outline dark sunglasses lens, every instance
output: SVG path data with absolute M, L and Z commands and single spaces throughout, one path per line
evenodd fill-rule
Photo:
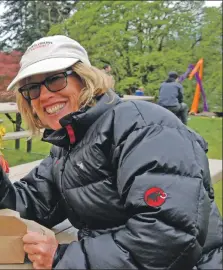
M 31 100 L 38 98 L 40 95 L 40 89 L 41 88 L 38 87 L 34 88 L 30 90 L 29 91 L 29 96 Z
M 60 74 L 59 74 L 52 76 L 48 78 L 47 77 L 46 84 L 47 88 L 51 91 L 54 92 L 59 91 L 64 88 L 66 87 L 66 78 L 64 74 L 62 73 Z
M 38 98 L 40 94 L 40 85 L 36 84 L 30 84 L 32 85 L 27 85 L 21 88 L 20 87 L 21 91 L 21 92 L 24 98 L 28 100 L 32 100 Z

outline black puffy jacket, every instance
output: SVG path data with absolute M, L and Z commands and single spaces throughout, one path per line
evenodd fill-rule
M 68 218 L 73 225 L 79 229 L 79 242 L 59 246 L 54 262 L 55 269 L 173 269 L 177 270 L 206 269 L 222 269 L 222 222 L 215 204 L 206 154 L 206 144 L 203 139 L 185 126 L 175 115 L 159 106 L 146 102 L 129 101 L 123 102 L 110 89 L 107 94 L 103 95 L 95 106 L 66 116 L 61 121 L 63 128 L 57 131 L 45 131 L 44 140 L 54 144 L 50 154 L 42 163 L 25 177 L 12 185 L 2 171 L 0 177 L 0 208 L 10 208 L 19 211 L 22 217 L 31 219 L 50 227 Z

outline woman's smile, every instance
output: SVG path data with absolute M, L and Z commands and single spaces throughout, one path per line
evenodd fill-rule
M 58 103 L 55 104 L 51 105 L 50 105 L 46 107 L 45 106 L 45 111 L 50 115 L 54 115 L 60 113 L 58 112 L 62 112 L 60 111 L 65 107 L 66 103 L 61 103 L 62 102 Z

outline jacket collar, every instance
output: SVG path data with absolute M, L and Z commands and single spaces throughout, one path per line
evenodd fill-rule
M 68 149 L 70 145 L 81 140 L 90 126 L 104 113 L 108 110 L 112 108 L 116 105 L 122 101 L 110 88 L 106 93 L 98 97 L 96 105 L 92 107 L 87 107 L 87 106 L 76 112 L 71 113 L 60 119 L 60 123 L 62 127 L 61 129 L 55 131 L 53 130 L 47 129 L 44 131 L 42 141 L 48 142 L 55 145 Z

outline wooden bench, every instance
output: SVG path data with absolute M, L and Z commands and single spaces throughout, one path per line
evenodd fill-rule
M 27 138 L 27 152 L 31 152 L 32 144 L 32 135 L 30 131 L 28 130 L 23 130 L 25 131 L 20 131 L 10 132 L 6 133 L 2 138 L 3 141 L 13 140 L 17 140 L 16 147 L 14 148 L 19 149 L 19 139 L 26 138 Z

